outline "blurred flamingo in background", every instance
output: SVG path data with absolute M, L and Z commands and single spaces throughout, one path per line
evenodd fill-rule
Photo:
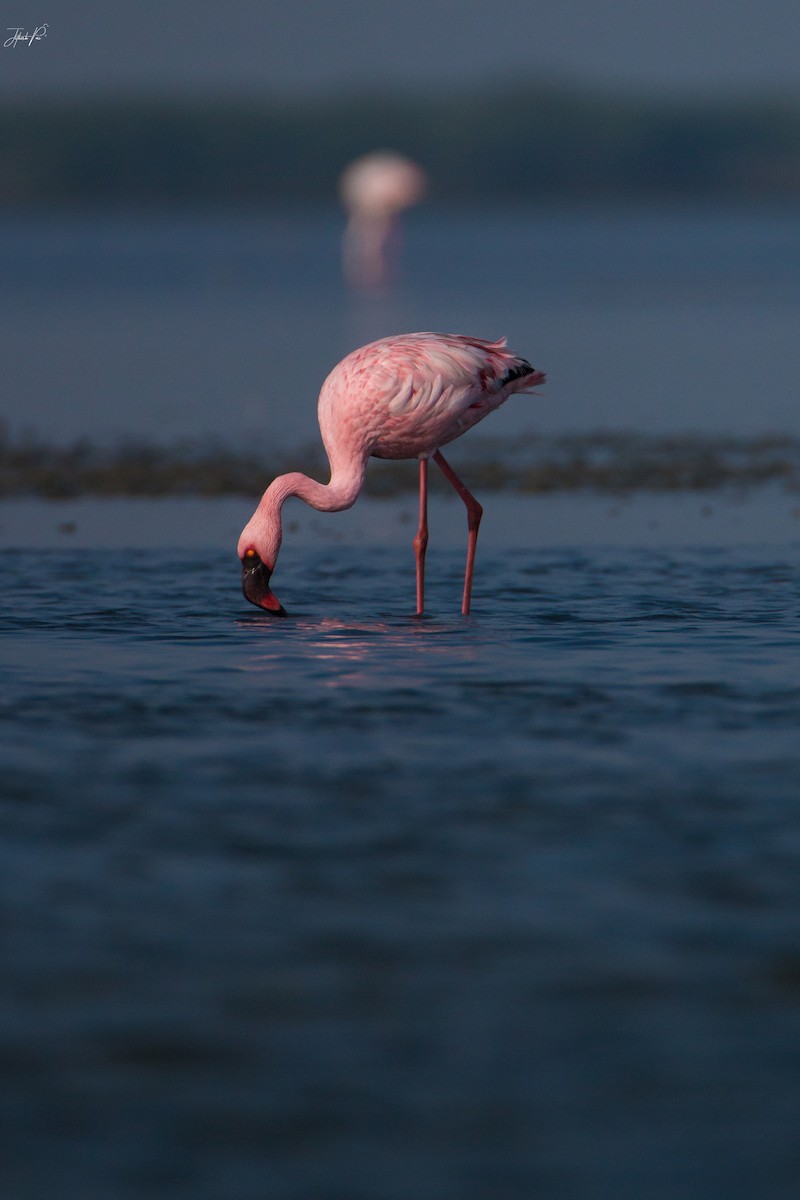
M 281 509 L 288 498 L 295 495 L 320 511 L 340 511 L 352 506 L 363 488 L 368 458 L 418 458 L 420 495 L 419 526 L 414 542 L 416 562 L 416 615 L 423 614 L 425 553 L 428 540 L 427 508 L 428 460 L 432 458 L 465 503 L 468 517 L 468 546 L 461 613 L 469 614 L 477 537 L 482 508 L 444 458 L 439 447 L 453 441 L 501 405 L 514 392 L 530 392 L 546 378 L 525 359 L 505 348 L 505 339 L 492 342 L 460 335 L 416 333 L 382 338 L 351 353 L 336 366 L 322 385 L 318 406 L 319 425 L 331 472 L 330 483 L 322 484 L 297 471 L 279 476 L 270 484 L 238 541 L 243 593 L 250 602 L 278 616 L 286 613 L 269 587 L 282 539 Z
M 399 217 L 404 210 L 418 203 L 424 196 L 427 185 L 425 172 L 415 163 L 395 152 L 379 151 L 358 158 L 347 167 L 340 178 L 340 195 L 349 217 L 343 240 L 343 267 L 346 279 L 354 288 L 369 289 L 380 287 L 388 281 L 391 271 L 391 262 L 399 237 Z

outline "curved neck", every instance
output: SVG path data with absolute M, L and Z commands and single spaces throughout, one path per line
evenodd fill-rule
M 282 525 L 281 510 L 287 499 L 295 495 L 319 511 L 340 511 L 353 506 L 363 487 L 366 468 L 366 455 L 355 461 L 351 460 L 344 468 L 333 468 L 330 482 L 324 485 L 300 472 L 292 472 L 278 477 L 269 485 L 250 521 L 243 531 L 239 543 L 240 554 L 251 546 L 255 548 L 262 560 L 273 569 L 282 538 Z
M 362 462 L 356 470 L 355 464 L 347 473 L 333 472 L 329 484 L 323 484 L 300 472 L 292 472 L 278 477 L 272 482 L 262 498 L 262 503 L 269 502 L 269 506 L 279 515 L 284 502 L 292 496 L 298 497 L 314 508 L 320 511 L 339 511 L 352 507 L 359 495 L 363 486 L 366 464 Z

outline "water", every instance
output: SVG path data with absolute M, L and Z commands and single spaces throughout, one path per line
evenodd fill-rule
M 7 550 L 0 614 L 6 664 L 2 697 L 2 1103 L 8 1196 L 188 1200 L 518 1200 L 560 1198 L 795 1200 L 800 1182 L 796 1129 L 800 1087 L 800 574 L 796 542 L 683 546 L 673 537 L 647 547 L 582 543 L 499 550 L 489 538 L 480 557 L 473 616 L 457 616 L 463 548 L 431 546 L 428 619 L 412 619 L 409 554 L 368 541 L 287 545 L 278 593 L 293 615 L 277 622 L 243 603 L 231 554 L 215 547 Z
M 339 262 L 342 217 L 335 209 L 286 213 L 0 215 L 0 351 L 5 379 L 0 415 L 14 431 L 29 428 L 48 440 L 143 438 L 156 441 L 213 435 L 235 446 L 289 447 L 317 439 L 316 400 L 322 380 L 334 364 L 354 347 L 384 334 L 431 328 L 507 339 L 549 376 L 541 398 L 517 398 L 470 435 L 471 442 L 489 436 L 631 428 L 649 433 L 692 431 L 746 435 L 775 431 L 800 435 L 796 388 L 800 364 L 800 224 L 794 209 L 511 210 L 452 213 L 430 208 L 411 214 L 406 224 L 402 276 L 397 286 L 381 296 L 353 297 L 343 286 Z
M 405 496 L 333 516 L 294 506 L 274 586 L 292 617 L 277 623 L 241 600 L 233 547 L 255 500 L 4 499 L 0 511 L 0 632 L 3 642 L 0 808 L 0 1113 L 5 1135 L 3 1194 L 23 1200 L 489 1200 L 794 1200 L 800 1190 L 800 809 L 800 577 L 793 446 L 779 487 L 658 495 L 487 496 L 472 618 L 458 616 L 464 533 L 461 507 L 433 497 L 427 619 L 411 618 L 413 499 Z M 288 449 L 316 439 L 315 400 L 323 375 L 353 346 L 388 332 L 429 327 L 507 337 L 550 376 L 542 398 L 514 400 L 453 453 L 456 465 L 521 464 L 534 436 L 629 428 L 643 438 L 690 429 L 758 467 L 766 431 L 799 436 L 797 399 L 800 231 L 794 212 L 744 211 L 437 213 L 432 207 L 407 222 L 403 279 L 381 297 L 350 297 L 339 278 L 340 214 L 4 215 L 0 220 L 0 336 L 7 426 L 54 443 L 218 438 L 238 451 Z

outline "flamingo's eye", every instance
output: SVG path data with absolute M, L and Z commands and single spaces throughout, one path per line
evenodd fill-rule
M 251 548 L 245 551 L 245 557 L 251 559 L 256 557 L 256 553 L 254 549 Z

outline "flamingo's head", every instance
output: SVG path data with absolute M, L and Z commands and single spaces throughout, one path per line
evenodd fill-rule
M 287 615 L 285 610 L 269 587 L 272 570 L 259 556 L 255 549 L 249 547 L 241 554 L 242 568 L 242 591 L 247 600 L 275 616 L 283 617 Z

